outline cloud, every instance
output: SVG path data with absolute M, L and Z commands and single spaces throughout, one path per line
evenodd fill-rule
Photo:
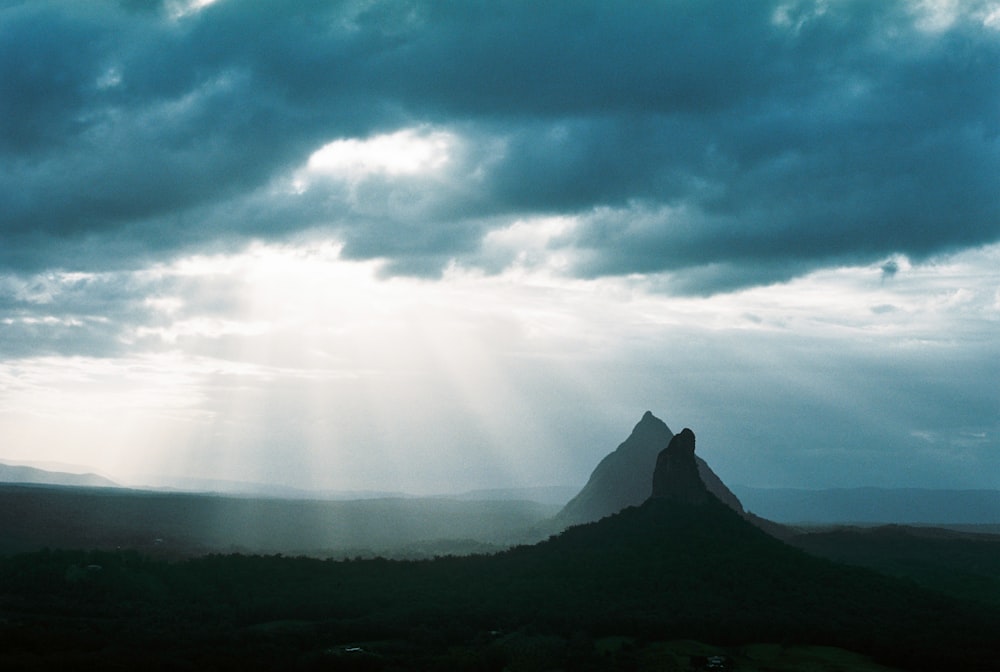
M 144 294 L 150 287 L 132 278 L 116 274 L 68 273 L 49 273 L 25 277 L 7 276 L 0 279 L 0 358 L 61 355 L 112 356 L 123 352 L 122 330 L 146 312 L 143 307 Z
M 891 282 L 882 282 L 881 263 L 816 270 L 781 286 L 759 287 L 701 298 L 668 296 L 662 276 L 568 279 L 534 256 L 581 224 L 573 218 L 524 219 L 488 235 L 486 264 L 509 269 L 492 275 L 451 266 L 440 281 L 376 278 L 377 263 L 344 260 L 339 247 L 323 242 L 253 246 L 241 253 L 203 254 L 133 271 L 5 276 L 0 281 L 0 421 L 7 459 L 83 461 L 127 478 L 159 468 L 251 479 L 278 479 L 336 487 L 400 488 L 420 492 L 448 492 L 455 484 L 580 483 L 648 407 L 672 425 L 695 427 L 707 460 L 729 482 L 798 487 L 885 485 L 988 487 L 997 463 L 996 378 L 1000 375 L 997 288 L 999 246 L 938 258 L 931 264 L 909 266 Z
M 918 260 L 999 239 L 1000 231 L 996 175 L 1000 174 L 1000 93 L 990 83 L 1000 65 L 1000 46 L 991 3 L 674 2 L 621 6 L 604 3 L 355 3 L 301 2 L 288 6 L 222 0 L 212 3 L 152 3 L 18 3 L 0 11 L 0 194 L 6 209 L 0 225 L 0 267 L 22 275 L 54 270 L 98 272 L 144 265 L 205 248 L 231 249 L 255 240 L 286 240 L 307 231 L 322 231 L 342 241 L 347 258 L 385 260 L 384 272 L 438 276 L 453 263 L 475 268 L 489 257 L 490 234 L 531 219 L 577 217 L 578 226 L 547 244 L 565 271 L 579 276 L 668 274 L 670 291 L 704 294 L 788 279 L 830 264 L 867 263 L 899 253 Z M 447 144 L 448 164 L 424 156 L 436 170 L 402 170 L 384 158 L 372 163 L 371 148 L 389 137 L 388 151 L 401 158 L 403 140 Z M 299 180 L 309 172 L 350 174 L 349 180 Z

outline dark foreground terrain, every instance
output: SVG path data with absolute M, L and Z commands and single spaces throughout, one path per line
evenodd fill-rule
M 846 563 L 870 568 L 889 575 L 907 579 L 925 587 L 957 597 L 990 605 L 1000 608 L 1000 536 L 992 534 L 965 533 L 943 528 L 887 525 L 867 528 L 851 527 L 835 527 L 800 533 L 790 538 L 789 543 L 810 553 Z
M 967 670 L 1000 670 L 1000 610 L 986 603 L 955 599 L 903 580 L 808 555 L 764 534 L 715 499 L 698 504 L 654 499 L 593 524 L 575 527 L 545 542 L 488 555 L 416 561 L 332 560 L 279 556 L 215 555 L 179 561 L 153 558 L 133 551 L 44 551 L 7 557 L 0 562 L 0 669 L 260 669 L 440 669 L 445 670 L 638 669 L 842 669 Z

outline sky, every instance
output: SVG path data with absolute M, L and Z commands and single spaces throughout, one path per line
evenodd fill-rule
M 599 460 L 624 440 L 645 411 L 698 435 L 698 451 L 727 483 L 761 487 L 899 487 L 1000 488 L 1000 3 L 995 0 L 526 1 L 232 0 L 0 1 L 0 461 L 94 471 L 128 485 L 197 477 L 329 490 L 446 493 L 482 488 L 582 485 Z

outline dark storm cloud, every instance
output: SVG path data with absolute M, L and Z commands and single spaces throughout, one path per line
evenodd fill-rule
M 784 279 L 830 262 L 875 261 L 895 252 L 921 257 L 996 240 L 1000 231 L 1000 86 L 1000 32 L 984 24 L 986 5 L 960 4 L 965 13 L 941 31 L 925 29 L 916 3 L 688 2 L 631 3 L 421 2 L 220 2 L 176 20 L 155 3 L 23 3 L 0 9 L 0 265 L 24 273 L 50 268 L 100 269 L 139 263 L 207 245 L 222 248 L 253 238 L 273 239 L 320 226 L 337 233 L 351 258 L 387 258 L 389 272 L 435 274 L 453 258 L 475 264 L 479 243 L 488 230 L 534 214 L 573 214 L 582 218 L 577 230 L 551 243 L 570 252 L 578 275 L 674 272 L 673 291 L 706 292 Z M 467 149 L 443 180 L 373 177 L 350 194 L 342 185 L 320 185 L 300 196 L 274 188 L 322 145 L 336 138 L 369 136 L 423 124 L 451 130 L 462 137 Z

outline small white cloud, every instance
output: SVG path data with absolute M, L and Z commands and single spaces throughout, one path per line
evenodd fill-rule
M 198 13 L 207 7 L 218 1 L 216 0 L 168 0 L 164 6 L 169 16 L 176 20 Z
M 184 305 L 184 301 L 178 297 L 166 296 L 159 296 L 145 299 L 144 304 L 153 311 L 167 315 L 172 315 L 178 312 Z
M 122 82 L 122 77 L 121 70 L 116 67 L 110 67 L 99 76 L 96 83 L 98 89 L 103 90 L 114 88 L 120 86 Z
M 924 32 L 933 34 L 945 32 L 960 22 L 979 23 L 985 27 L 1000 31 L 1000 2 L 993 0 L 982 2 L 972 2 L 965 0 L 918 0 L 910 4 L 909 9 L 916 28 Z
M 578 223 L 575 217 L 557 216 L 518 220 L 506 227 L 490 231 L 483 239 L 482 250 L 485 257 L 499 266 L 529 269 L 538 269 L 544 267 L 554 271 L 564 271 L 568 263 L 564 254 L 554 253 L 550 248 L 551 242 L 569 233 Z
M 433 172 L 446 165 L 458 140 L 452 133 L 411 128 L 363 139 L 349 138 L 335 140 L 310 155 L 305 171 L 306 175 L 321 175 L 350 180 L 358 180 L 372 174 L 382 174 L 391 176 L 412 175 Z
M 39 317 L 26 317 L 20 318 L 19 322 L 26 325 L 38 325 L 50 327 L 56 326 L 77 327 L 84 325 L 82 321 L 76 318 L 70 317 L 62 317 L 50 315 Z
M 1000 31 L 1000 3 L 992 3 L 988 5 L 983 13 L 982 18 L 983 25 L 989 28 Z
M 824 0 L 817 0 L 813 3 L 791 2 L 786 2 L 778 6 L 772 14 L 772 24 L 792 31 L 796 33 L 800 32 L 804 25 L 811 21 L 823 16 L 828 11 L 828 3 Z
M 932 32 L 939 32 L 947 29 L 954 23 L 957 17 L 957 0 L 924 0 L 916 4 L 915 9 L 917 16 L 917 25 L 920 29 Z
M 134 332 L 134 339 L 158 339 L 167 344 L 176 344 L 179 339 L 199 337 L 210 339 L 218 339 L 228 336 L 257 336 L 269 333 L 272 329 L 272 325 L 266 321 L 251 321 L 200 317 L 175 323 L 166 327 L 138 327 Z

